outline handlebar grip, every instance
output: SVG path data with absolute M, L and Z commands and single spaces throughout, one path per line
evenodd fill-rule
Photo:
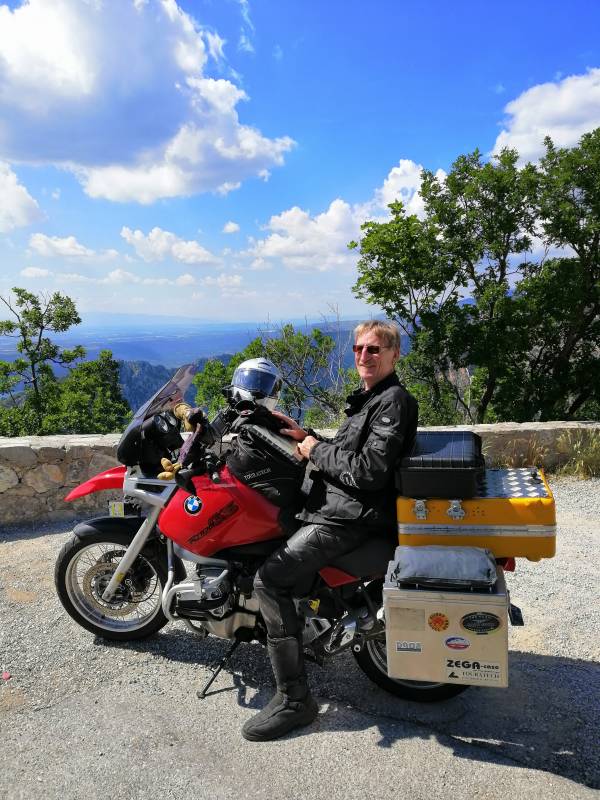
M 187 469 L 180 469 L 175 475 L 175 481 L 178 486 L 191 495 L 195 495 L 196 491 L 195 487 L 191 479 L 193 474 L 193 470 Z

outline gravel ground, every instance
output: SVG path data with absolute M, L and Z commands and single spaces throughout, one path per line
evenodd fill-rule
M 3 750 L 0 790 L 1 798 L 132 798 L 230 797 L 283 798 L 392 798 L 408 793 L 412 797 L 492 798 L 596 797 L 600 782 L 598 723 L 600 719 L 600 634 L 597 521 L 600 517 L 600 480 L 553 480 L 559 519 L 557 558 L 537 563 L 518 561 L 516 574 L 507 576 L 513 601 L 523 609 L 526 627 L 510 630 L 510 687 L 506 690 L 477 688 L 443 704 L 424 706 L 395 699 L 372 684 L 358 669 L 350 655 L 343 655 L 323 669 L 309 664 L 310 681 L 321 704 L 319 721 L 309 729 L 268 745 L 244 742 L 238 727 L 272 695 L 272 679 L 265 652 L 256 644 L 239 647 L 232 672 L 222 673 L 205 701 L 196 700 L 195 690 L 208 674 L 207 668 L 228 646 L 218 639 L 199 640 L 181 624 L 170 624 L 154 638 L 140 643 L 108 644 L 78 627 L 63 611 L 53 590 L 53 561 L 69 533 L 64 524 L 0 531 L 0 667 L 12 676 L 0 682 L 0 726 Z

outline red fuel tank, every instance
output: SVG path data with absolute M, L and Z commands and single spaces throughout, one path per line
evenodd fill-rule
M 185 549 L 198 555 L 209 556 L 226 548 L 277 538 L 282 532 L 278 522 L 279 510 L 258 492 L 237 480 L 225 466 L 220 471 L 221 483 L 215 483 L 205 474 L 192 479 L 196 490 L 195 497 L 179 488 L 158 517 L 158 528 L 166 536 Z

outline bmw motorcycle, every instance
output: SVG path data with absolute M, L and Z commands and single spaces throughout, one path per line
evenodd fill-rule
M 79 523 L 57 558 L 54 581 L 62 605 L 78 624 L 103 639 L 127 641 L 152 636 L 170 621 L 182 620 L 201 639 L 210 635 L 229 640 L 230 647 L 220 663 L 213 666 L 210 680 L 198 694 L 202 697 L 241 642 L 266 642 L 266 631 L 253 588 L 254 575 L 265 558 L 285 540 L 277 509 L 263 495 L 238 480 L 214 451 L 197 442 L 193 469 L 182 469 L 169 481 L 156 479 L 162 457 L 175 461 L 184 441 L 173 408 L 182 401 L 193 378 L 194 367 L 185 366 L 137 412 L 119 442 L 118 457 L 124 463 L 94 476 L 69 493 L 67 502 L 97 491 L 123 489 L 124 501 L 110 503 L 111 514 Z M 297 601 L 299 614 L 305 619 L 303 635 L 306 657 L 320 664 L 349 648 L 360 668 L 381 688 L 402 698 L 427 702 L 446 699 L 466 689 L 465 685 L 398 679 L 388 676 L 382 592 L 384 577 L 398 541 L 376 538 L 323 568 L 310 586 L 303 587 L 303 597 Z

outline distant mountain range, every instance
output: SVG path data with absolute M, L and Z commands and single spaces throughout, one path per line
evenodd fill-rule
M 260 324 L 255 322 L 213 323 L 174 317 L 146 317 L 138 315 L 108 315 L 99 313 L 86 315 L 83 323 L 64 333 L 52 335 L 52 340 L 65 349 L 81 344 L 86 348 L 86 360 L 94 360 L 102 349 L 108 349 L 119 363 L 120 379 L 123 395 L 132 409 L 136 410 L 171 378 L 177 368 L 184 364 L 194 363 L 201 370 L 209 359 L 217 359 L 226 363 L 259 335 L 277 335 L 282 324 Z M 359 320 L 345 319 L 338 322 L 292 320 L 296 331 L 309 332 L 315 328 L 332 335 L 344 352 L 344 364 L 347 368 L 355 363 L 349 345 L 353 329 Z M 13 339 L 0 337 L 0 360 L 13 360 L 17 355 Z M 190 403 L 194 401 L 195 389 L 192 385 L 186 398 Z M 402 351 L 407 352 L 407 337 L 402 336 Z M 55 367 L 59 379 L 67 370 Z
M 169 367 L 162 364 L 151 363 L 143 360 L 129 360 L 117 359 L 119 363 L 119 375 L 122 392 L 132 410 L 136 410 L 172 377 L 177 367 L 185 363 L 194 363 L 201 372 L 208 360 L 219 360 L 226 364 L 231 360 L 233 353 L 229 352 L 199 358 L 183 359 L 179 363 Z M 345 347 L 343 363 L 346 368 L 354 365 L 354 358 L 350 347 L 346 347 L 349 330 L 341 330 L 338 346 Z M 196 392 L 195 387 L 191 386 L 186 395 L 186 400 L 193 404 Z M 406 353 L 410 347 L 408 337 L 402 335 L 402 352 Z M 240 348 L 233 352 L 239 352 Z

